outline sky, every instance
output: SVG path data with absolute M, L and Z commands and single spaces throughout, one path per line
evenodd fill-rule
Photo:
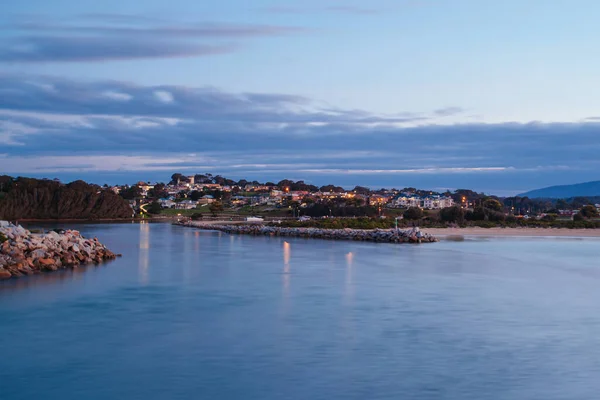
M 600 2 L 593 0 L 502 0 L 400 0 L 340 1 L 144 0 L 23 0 L 0 5 L 0 174 L 117 184 L 145 181 L 168 181 L 172 173 L 211 173 L 239 179 L 260 180 L 301 179 L 317 185 L 332 183 L 344 186 L 411 187 L 438 190 L 466 188 L 507 196 L 543 186 L 600 180 L 600 53 L 598 49 Z

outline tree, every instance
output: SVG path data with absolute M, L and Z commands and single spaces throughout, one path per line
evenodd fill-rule
M 560 199 L 556 201 L 556 208 L 560 210 L 565 210 L 569 209 L 569 205 L 567 201 L 563 199 Z
M 153 188 L 148 191 L 148 193 L 147 197 L 153 199 L 157 199 L 164 198 L 168 197 L 168 193 L 164 184 L 162 183 L 157 183 Z
M 203 214 L 201 213 L 195 213 L 191 215 L 191 219 L 194 220 L 201 220 L 203 218 Z
M 199 191 L 195 190 L 189 194 L 190 199 L 193 201 L 198 201 L 203 195 L 203 193 Z
M 142 190 L 136 185 L 131 187 L 127 188 L 121 190 L 119 194 L 123 199 L 128 200 L 133 200 L 142 196 Z
M 179 180 L 180 181 L 187 181 L 187 179 L 180 173 L 176 173 L 171 176 L 171 183 L 173 184 L 177 184 Z
M 463 223 L 465 218 L 465 211 L 462 207 L 458 206 L 454 206 L 450 207 L 441 209 L 439 214 L 441 221 L 445 222 L 458 223 Z
M 360 194 L 362 194 L 366 195 L 370 194 L 371 190 L 368 188 L 360 186 L 356 186 L 353 190 L 353 192 Z
M 318 189 L 322 192 L 326 192 L 343 193 L 344 191 L 345 190 L 341 187 L 330 184 L 321 187 Z
M 583 217 L 587 219 L 594 218 L 598 218 L 599 216 L 598 210 L 597 210 L 595 206 L 590 205 L 586 205 L 581 208 L 579 214 Z
M 483 202 L 483 207 L 490 210 L 497 211 L 499 212 L 503 210 L 503 205 L 498 200 L 491 198 L 489 198 Z
M 161 205 L 157 201 L 153 201 L 148 208 L 148 213 L 153 214 L 160 214 L 162 210 L 162 209 Z
M 576 221 L 584 221 L 585 219 L 585 217 L 580 213 L 576 213 L 578 214 L 573 215 L 573 220 Z
M 405 219 L 410 220 L 418 220 L 422 218 L 423 216 L 423 211 L 421 208 L 415 207 L 410 207 L 405 211 L 403 215 Z
M 210 211 L 215 217 L 218 212 L 223 212 L 224 210 L 223 204 L 219 201 L 215 201 L 209 205 L 209 209 Z

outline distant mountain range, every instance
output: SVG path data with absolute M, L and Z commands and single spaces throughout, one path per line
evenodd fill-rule
M 587 197 L 591 197 L 600 196 L 600 181 L 592 181 L 594 182 L 589 182 L 570 185 L 553 186 L 545 188 L 533 190 L 525 193 L 519 194 L 520 197 L 539 198 L 558 198 Z

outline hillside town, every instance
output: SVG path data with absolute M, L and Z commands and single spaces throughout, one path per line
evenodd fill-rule
M 599 211 L 600 206 L 587 199 L 573 199 L 569 202 L 563 200 L 549 201 L 515 197 L 501 198 L 467 190 L 436 192 L 412 188 L 375 190 L 360 186 L 348 189 L 333 185 L 317 186 L 300 181 L 283 180 L 276 183 L 241 180 L 235 181 L 218 175 L 204 174 L 191 175 L 173 174 L 169 183 L 139 182 L 135 185 L 115 186 L 110 189 L 127 199 L 135 212 L 150 212 L 156 214 L 163 210 L 196 211 L 210 213 L 241 210 L 258 214 L 270 211 L 286 211 L 291 217 L 382 216 L 394 211 L 412 209 L 436 212 L 447 209 L 458 208 L 472 212 L 482 208 L 493 210 L 497 217 L 502 214 L 515 216 L 519 218 L 546 218 L 549 214 L 566 219 L 574 219 L 582 207 L 592 204 Z

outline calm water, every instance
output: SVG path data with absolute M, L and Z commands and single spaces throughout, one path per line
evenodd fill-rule
M 0 400 L 31 399 L 353 399 L 598 399 L 600 395 L 600 240 L 590 239 L 480 239 L 418 246 L 234 236 L 160 224 L 80 225 L 85 236 L 96 236 L 124 257 L 106 265 L 0 283 Z

